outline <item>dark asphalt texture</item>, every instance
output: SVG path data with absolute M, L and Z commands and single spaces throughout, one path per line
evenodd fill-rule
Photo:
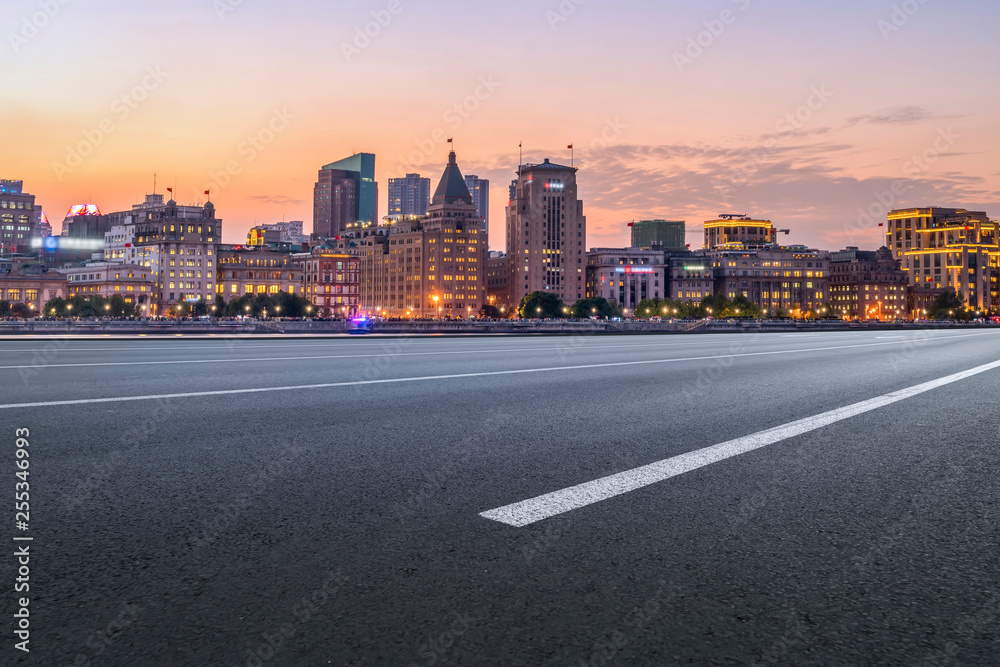
M 267 392 L 2 409 L 8 500 L 15 492 L 14 428 L 31 429 L 31 654 L 14 650 L 15 592 L 5 584 L 2 664 L 75 665 L 860 665 L 996 665 L 1000 654 L 1000 370 L 993 370 L 801 436 L 520 529 L 481 518 L 479 513 L 1000 360 L 1000 331 L 983 330 L 745 335 L 497 338 L 199 339 L 0 341 L 3 405 L 414 378 L 421 380 Z M 535 373 L 439 378 L 520 369 L 554 369 Z M 17 535 L 9 501 L 6 540 Z M 4 580 L 12 582 L 16 563 L 3 561 Z M 570 368 L 658 360 L 669 363 Z

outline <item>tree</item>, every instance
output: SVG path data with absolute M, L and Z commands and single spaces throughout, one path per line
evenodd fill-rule
M 664 315 L 663 310 L 664 307 L 659 299 L 647 299 L 640 301 L 635 310 L 635 316 L 639 318 L 650 318 Z
M 7 300 L 0 300 L 0 317 L 6 317 L 10 316 L 11 312 L 11 303 Z
M 485 304 L 480 310 L 478 314 L 480 318 L 491 319 L 499 319 L 503 317 L 500 311 L 497 307 L 490 304 Z
M 130 317 L 134 316 L 137 307 L 132 303 L 127 303 L 121 295 L 115 295 L 108 301 L 107 305 L 110 305 L 109 314 L 114 317 Z
M 66 312 L 66 300 L 60 297 L 56 297 L 45 303 L 43 310 L 43 315 L 47 317 L 57 317 L 64 316 Z
M 218 316 L 222 316 L 226 312 L 226 308 L 227 304 L 221 294 L 217 294 L 214 301 L 214 309 L 213 314 Z
M 603 298 L 585 298 L 578 301 L 572 306 L 571 311 L 573 317 L 584 319 L 596 316 L 602 318 L 607 319 L 621 316 L 621 310 L 616 303 L 610 302 Z
M 30 319 L 34 314 L 31 308 L 26 303 L 18 302 L 13 304 L 11 310 L 14 316 L 23 319 Z
M 534 319 L 533 318 L 549 319 L 562 318 L 566 317 L 562 300 L 556 294 L 538 291 L 535 291 L 523 298 L 518 309 L 519 314 L 524 318 Z
M 930 310 L 932 318 L 936 320 L 961 319 L 969 319 L 971 316 L 966 311 L 966 304 L 962 296 L 957 293 L 954 289 L 948 288 L 937 297 L 932 304 Z

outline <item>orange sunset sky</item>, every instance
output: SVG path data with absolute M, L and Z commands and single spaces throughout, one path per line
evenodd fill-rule
M 262 0 L 187 0 L 154 4 L 109 0 L 7 0 L 3 11 L 2 178 L 22 179 L 57 230 L 70 205 L 96 202 L 104 212 L 127 208 L 148 192 L 172 186 L 180 203 L 199 203 L 208 187 L 224 224 L 224 241 L 240 243 L 253 223 L 302 219 L 312 228 L 312 190 L 318 167 L 361 150 L 377 154 L 381 215 L 386 212 L 387 179 L 413 170 L 438 181 L 449 147 L 433 137 L 453 137 L 462 171 L 492 180 L 490 247 L 503 250 L 504 205 L 523 141 L 525 162 L 571 160 L 566 145 L 574 143 L 591 247 L 628 245 L 627 220 L 654 217 L 688 220 L 689 242 L 700 248 L 701 222 L 725 212 L 769 218 L 793 233 L 781 240 L 829 249 L 880 246 L 880 230 L 861 213 L 896 206 L 961 206 L 1000 215 L 999 8 L 987 0 L 900 4 L 873 0 L 830 3 L 752 0 L 718 0 L 708 3 L 580 0 L 490 3 L 415 0 L 281 3 Z

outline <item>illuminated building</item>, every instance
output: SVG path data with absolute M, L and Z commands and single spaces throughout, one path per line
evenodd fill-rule
M 34 209 L 36 209 L 37 223 L 33 233 L 33 238 L 44 238 L 52 235 L 52 227 L 46 215 L 37 204 Z
M 744 215 L 724 215 L 716 220 L 704 222 L 705 249 L 711 250 L 731 244 L 761 245 L 772 245 L 776 243 L 778 230 L 775 229 L 771 221 L 763 220 L 756 220 Z
M 35 196 L 23 192 L 23 184 L 21 180 L 0 180 L 0 254 L 17 253 L 27 252 L 36 226 Z
M 895 258 L 902 261 L 902 269 L 907 272 L 915 301 L 925 303 L 934 296 L 949 288 L 954 289 L 972 309 L 988 311 L 1000 308 L 997 291 L 1000 255 L 1000 226 L 983 212 L 968 211 L 964 209 L 932 207 L 894 210 L 887 215 L 886 243 Z
M 376 226 L 378 218 L 378 207 L 377 203 L 378 189 L 375 180 L 375 154 L 361 153 L 324 166 L 319 172 L 318 179 L 314 187 L 314 206 L 313 239 L 324 239 L 334 237 L 348 230 Z
M 718 249 L 705 252 L 706 259 L 711 262 L 715 281 L 714 292 L 731 300 L 741 295 L 760 307 L 764 314 L 776 315 L 780 309 L 791 315 L 802 316 L 823 309 L 829 300 L 829 257 L 825 253 L 800 246 L 759 246 L 755 244 L 729 244 Z
M 340 252 L 328 247 L 318 247 L 307 253 L 294 254 L 291 261 L 302 271 L 303 294 L 312 302 L 317 317 L 352 317 L 358 314 L 360 305 L 360 258 L 344 252 Z
M 283 292 L 290 294 L 300 294 L 302 290 L 302 270 L 290 253 L 273 251 L 245 246 L 222 245 L 218 247 L 218 265 L 216 278 L 217 294 L 227 302 L 244 296 L 261 294 L 274 295 Z
M 103 217 L 98 206 L 93 204 L 72 205 L 63 221 L 62 226 L 61 236 L 65 237 L 83 239 L 103 239 L 105 234 L 109 231 L 113 223 L 110 219 Z
M 469 190 L 478 214 L 482 222 L 480 229 L 484 234 L 488 234 L 489 228 L 489 193 L 490 181 L 486 179 L 482 179 L 475 175 L 465 175 L 465 181 L 466 185 Z
M 155 281 L 151 270 L 141 266 L 106 262 L 86 264 L 81 267 L 61 268 L 56 270 L 66 278 L 66 290 L 69 297 L 80 296 L 86 298 L 97 296 L 108 298 L 119 296 L 127 303 L 141 307 L 155 302 L 157 298 Z
M 126 254 L 132 255 L 131 251 L 134 245 L 134 225 L 115 225 L 105 234 L 104 247 L 104 260 L 109 262 L 120 263 L 126 263 Z
M 0 300 L 6 300 L 12 305 L 19 303 L 27 304 L 29 311 L 40 313 L 45 303 L 54 298 L 66 298 L 66 280 L 63 275 L 31 260 L 13 258 L 0 261 Z
M 682 251 L 686 249 L 686 223 L 682 221 L 656 220 L 642 220 L 631 224 L 632 247 L 640 248 L 648 250 L 655 246 L 659 246 L 668 251 Z
M 509 277 L 508 258 L 504 252 L 489 252 L 486 262 L 486 302 L 500 309 L 505 313 L 519 304 L 512 304 L 509 300 L 510 292 L 508 282 Z
M 842 251 L 830 253 L 830 303 L 834 314 L 845 319 L 878 320 L 891 320 L 909 316 L 911 309 L 908 305 L 909 280 L 906 272 L 901 269 L 900 262 L 894 259 L 891 252 L 886 246 L 876 251 L 862 251 L 855 247 L 849 247 Z
M 477 314 L 485 302 L 486 235 L 480 231 L 480 221 L 453 151 L 425 216 L 421 218 L 407 218 L 394 225 L 352 232 L 330 243 L 337 249 L 359 257 L 361 269 L 361 310 L 369 313 L 397 317 L 430 317 L 463 318 Z
M 593 248 L 586 254 L 586 298 L 604 298 L 621 306 L 628 315 L 647 316 L 643 313 L 634 313 L 636 307 L 643 299 L 661 299 L 666 297 L 666 269 L 664 253 L 636 248 Z M 649 316 L 663 315 L 654 313 Z
M 302 245 L 305 241 L 302 221 L 289 221 L 291 222 L 267 223 L 255 226 L 248 231 L 247 245 L 256 246 L 278 244 L 286 244 L 292 246 Z
M 577 189 L 576 168 L 554 164 L 547 159 L 541 164 L 520 165 L 513 188 L 506 224 L 506 248 L 509 266 L 510 303 L 518 304 L 528 294 L 537 291 L 555 293 L 566 303 L 574 303 L 585 296 L 586 238 L 586 219 Z
M 707 256 L 689 254 L 680 256 L 670 257 L 668 261 L 669 298 L 675 301 L 700 303 L 704 298 L 714 296 L 714 275 L 713 262 Z
M 110 219 L 128 219 L 133 226 L 134 243 L 126 251 L 126 262 L 149 268 L 158 288 L 159 302 L 153 304 L 152 314 L 163 315 L 173 306 L 201 301 L 212 302 L 216 293 L 216 249 L 222 237 L 222 221 L 216 217 L 214 205 L 209 201 L 203 206 L 180 206 L 172 199 L 164 205 L 149 205 L 116 215 Z
M 426 214 L 431 194 L 431 182 L 429 178 L 423 178 L 418 174 L 408 174 L 403 178 L 389 179 L 388 210 L 388 216 L 396 218 L 403 216 L 422 216 Z

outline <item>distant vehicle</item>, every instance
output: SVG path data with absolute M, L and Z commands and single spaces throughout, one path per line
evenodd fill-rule
M 371 319 L 365 316 L 353 318 L 350 320 L 349 329 L 350 333 L 367 333 L 371 331 L 374 320 Z

